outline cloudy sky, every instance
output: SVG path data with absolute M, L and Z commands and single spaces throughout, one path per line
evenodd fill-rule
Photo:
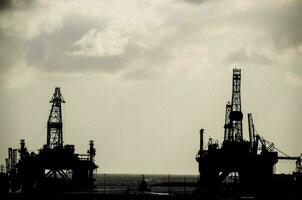
M 298 0 L 268 0 L 264 1 L 222 0 L 127 0 L 119 1 L 91 0 L 87 1 L 75 0 L 0 0 L 0 108 L 2 112 L 0 119 L 0 163 L 4 164 L 8 146 L 18 147 L 19 139 L 25 138 L 29 150 L 36 151 L 46 142 L 46 125 L 50 106 L 49 101 L 56 86 L 60 86 L 66 102 L 64 106 L 64 144 L 75 144 L 77 152 L 86 152 L 89 138 L 95 140 L 97 153 L 96 160 L 100 167 L 98 172 L 113 173 L 176 173 L 197 174 L 197 164 L 194 159 L 199 145 L 199 129 L 204 127 L 207 140 L 210 136 L 222 141 L 225 103 L 231 98 L 232 67 L 242 68 L 242 105 L 244 114 L 252 111 L 257 132 L 289 155 L 298 156 L 302 151 L 302 129 L 301 125 L 302 113 L 302 2 Z M 290 171 L 294 170 L 294 164 L 282 163 L 276 169 Z M 244 121 L 244 137 L 248 137 L 246 114 Z

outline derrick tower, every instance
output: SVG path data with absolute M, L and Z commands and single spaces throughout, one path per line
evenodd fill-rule
M 92 139 L 89 144 L 89 149 L 87 154 L 81 154 L 75 153 L 75 146 L 71 144 L 63 144 L 63 138 L 62 107 L 62 103 L 65 103 L 59 87 L 56 87 L 53 95 L 50 101 L 51 107 L 47 123 L 47 142 L 37 153 L 33 152 L 29 152 L 25 146 L 25 141 L 21 139 L 19 152 L 20 154 L 18 162 L 14 161 L 14 150 L 10 148 L 10 160 L 7 159 L 8 168 L 13 165 L 15 170 L 10 170 L 11 186 L 12 191 L 20 191 L 23 193 L 42 192 L 47 191 L 56 192 L 78 190 L 93 187 L 95 179 L 94 171 L 99 167 L 94 163 L 96 152 Z
M 65 102 L 58 86 L 56 88 L 51 100 L 50 101 L 52 104 L 47 124 L 47 145 L 50 149 L 51 148 L 63 147 L 63 130 L 62 115 L 62 111 L 61 104 Z
M 241 108 L 241 93 L 240 89 L 241 83 L 241 69 L 236 69 L 236 67 L 233 71 L 232 92 L 232 101 L 227 103 L 226 107 L 225 120 L 225 124 L 224 129 L 225 127 L 225 133 L 224 140 L 227 141 L 243 141 L 242 126 L 242 122 L 243 116 Z

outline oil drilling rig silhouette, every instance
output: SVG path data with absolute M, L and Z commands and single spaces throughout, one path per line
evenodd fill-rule
M 241 69 L 237 69 L 233 69 L 232 92 L 232 100 L 226 104 L 224 131 L 224 139 L 222 144 L 220 147 L 218 142 L 210 138 L 206 149 L 203 142 L 204 130 L 200 129 L 200 149 L 196 157 L 199 167 L 200 176 L 199 189 L 202 192 L 207 192 L 214 193 L 226 189 L 226 183 L 232 181 L 238 183 L 238 190 L 244 193 L 260 193 L 269 192 L 270 188 L 277 188 L 273 185 L 276 183 L 274 173 L 275 164 L 282 159 L 296 161 L 296 170 L 294 173 L 294 181 L 301 186 L 301 177 L 302 172 L 301 165 L 301 156 L 293 157 L 288 156 L 273 146 L 275 145 L 256 134 L 252 114 L 248 112 L 249 141 L 243 140 L 243 135 L 242 122 L 243 116 L 241 104 L 241 93 L 240 89 L 241 83 Z M 283 154 L 285 156 L 278 156 L 278 152 Z
M 241 69 L 233 69 L 232 90 L 232 100 L 226 104 L 225 112 L 224 137 L 222 145 L 210 138 L 208 144 L 204 147 L 204 130 L 200 129 L 200 149 L 196 157 L 199 167 L 200 176 L 196 192 L 207 197 L 207 195 L 212 196 L 218 194 L 238 193 L 249 194 L 253 196 L 265 194 L 274 194 L 285 189 L 289 193 L 293 191 L 300 194 L 300 190 L 302 186 L 302 173 L 301 156 L 291 157 L 276 148 L 273 143 L 266 140 L 257 133 L 254 124 L 252 114 L 248 113 L 248 120 L 249 140 L 244 140 L 242 124 L 243 116 L 241 102 Z M 64 145 L 63 138 L 62 105 L 65 102 L 59 88 L 57 87 L 50 101 L 51 107 L 47 123 L 47 141 L 37 154 L 33 152 L 29 152 L 25 145 L 25 141 L 21 140 L 19 149 L 15 149 L 9 148 L 8 153 L 9 157 L 6 160 L 6 172 L 8 176 L 2 178 L 6 184 L 8 177 L 10 190 L 12 193 L 18 191 L 24 192 L 41 191 L 49 191 L 53 192 L 88 188 L 94 185 L 94 172 L 98 167 L 94 161 L 96 153 L 94 146 L 94 142 L 90 141 L 87 154 L 76 154 L 74 145 Z M 296 165 L 295 172 L 289 176 L 275 174 L 274 170 L 276 163 L 280 160 L 290 160 L 295 161 Z M 141 191 L 147 190 L 145 181 L 143 176 Z M 3 169 L 1 169 L 0 178 L 6 174 L 2 173 Z M 196 183 L 191 184 L 195 187 Z M 169 179 L 169 188 L 171 184 Z
M 86 154 L 76 154 L 74 145 L 63 145 L 62 103 L 65 103 L 59 87 L 56 87 L 53 95 L 50 101 L 51 105 L 51 108 L 47 123 L 47 143 L 39 150 L 38 154 L 28 151 L 25 145 L 25 140 L 21 140 L 19 150 L 15 149 L 9 148 L 9 156 L 6 160 L 7 173 L 9 177 L 11 190 L 12 192 L 20 190 L 23 192 L 42 191 L 59 191 L 72 189 L 81 189 L 93 186 L 94 180 L 94 170 L 98 168 L 94 161 L 96 153 L 92 139 L 89 143 L 89 149 Z M 19 160 L 17 160 L 17 151 L 19 154 Z

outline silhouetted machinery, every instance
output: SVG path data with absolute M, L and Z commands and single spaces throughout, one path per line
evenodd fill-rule
M 241 76 L 241 69 L 233 69 L 232 101 L 227 103 L 226 106 L 224 132 L 224 140 L 221 146 L 216 142 L 210 139 L 206 149 L 203 144 L 203 136 L 204 130 L 200 129 L 200 149 L 196 158 L 199 164 L 200 180 L 199 190 L 202 191 L 212 192 L 225 190 L 227 188 L 226 183 L 233 183 L 232 189 L 236 188 L 243 193 L 260 193 L 268 190 L 272 185 L 274 169 L 275 164 L 279 161 L 278 153 L 274 147 L 273 143 L 268 142 L 257 134 L 255 134 L 255 130 L 252 115 L 251 113 L 248 114 L 249 136 L 249 141 L 243 140 L 242 122 L 243 116 L 241 108 L 241 96 L 240 92 Z M 297 166 L 302 162 L 297 162 Z M 235 184 L 239 187 L 234 187 Z
M 30 153 L 25 146 L 25 141 L 21 139 L 19 151 L 19 159 L 17 163 L 17 150 L 9 149 L 9 157 L 7 160 L 7 170 L 11 184 L 11 191 L 16 191 L 21 189 L 22 192 L 41 191 L 57 191 L 79 189 L 90 187 L 94 185 L 94 179 L 93 175 L 94 171 L 98 166 L 94 162 L 95 153 L 94 142 L 90 140 L 88 154 L 76 154 L 75 151 L 74 145 L 63 145 L 63 134 L 62 111 L 61 103 L 65 103 L 59 87 L 57 87 L 50 102 L 52 104 L 47 124 L 47 144 L 40 149 L 38 154 L 32 152 Z

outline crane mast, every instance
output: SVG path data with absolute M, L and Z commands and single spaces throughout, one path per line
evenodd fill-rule
M 251 145 L 253 145 L 255 141 L 255 130 L 253 120 L 252 113 L 248 113 L 248 120 L 249 134 L 249 138 Z
M 232 127 L 230 119 L 230 115 L 232 108 L 232 106 L 230 102 L 229 101 L 226 105 L 225 119 L 225 123 L 224 128 L 225 129 L 224 134 L 224 140 L 227 140 L 232 137 L 231 133 L 231 129 Z

